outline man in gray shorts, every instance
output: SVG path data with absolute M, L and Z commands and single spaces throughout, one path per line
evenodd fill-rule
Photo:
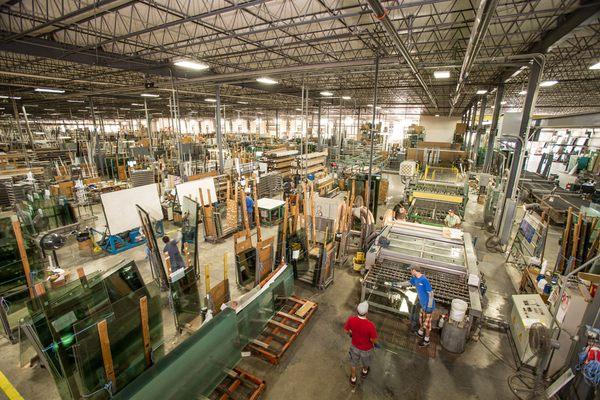
M 362 366 L 362 376 L 364 379 L 368 375 L 372 357 L 372 350 L 377 341 L 377 334 L 375 326 L 372 322 L 368 320 L 366 316 L 368 312 L 368 304 L 365 300 L 357 306 L 357 316 L 353 316 L 349 317 L 343 329 L 352 337 L 352 343 L 349 350 L 349 355 L 351 366 L 351 376 L 350 381 L 351 385 L 355 385 L 357 381 L 356 372 L 357 367 Z

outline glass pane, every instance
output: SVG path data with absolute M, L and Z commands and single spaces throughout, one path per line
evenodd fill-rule
M 202 306 L 198 285 L 198 277 L 193 268 L 188 268 L 183 277 L 175 282 L 169 282 L 169 289 L 177 327 L 180 330 L 187 324 L 191 322 L 200 315 L 200 311 Z
M 113 397 L 118 400 L 146 400 L 195 399 L 207 396 L 212 392 L 225 376 L 227 370 L 233 368 L 241 358 L 241 347 L 238 338 L 236 315 L 232 309 L 225 309 L 204 325 L 190 337 L 159 361 L 150 369 L 146 371 L 135 381 Z
M 97 323 L 106 319 L 111 353 L 116 379 L 116 390 L 123 388 L 148 368 L 144 351 L 140 307 L 140 300 L 144 295 L 147 299 L 150 342 L 152 349 L 152 359 L 157 362 L 163 354 L 163 335 L 160 296 L 160 289 L 154 282 L 115 302 L 112 306 L 113 312 L 109 315 L 102 313 L 92 316 L 87 321 L 87 326 L 80 325 L 76 334 L 76 345 L 74 346 L 77 362 L 78 381 L 84 396 L 91 398 L 108 398 L 108 392 L 101 390 L 108 382 L 105 374 Z

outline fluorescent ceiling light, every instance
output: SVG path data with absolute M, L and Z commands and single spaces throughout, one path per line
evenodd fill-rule
M 434 71 L 434 77 L 437 79 L 445 79 L 450 78 L 450 71 Z
M 541 82 L 539 86 L 542 87 L 550 87 L 555 85 L 559 82 L 555 80 L 549 80 Z
M 299 111 L 304 111 L 300 108 L 297 108 L 294 110 Z
M 45 111 L 55 111 L 55 109 L 47 108 L 42 109 Z
M 525 90 L 523 90 L 519 92 L 519 95 L 526 95 L 527 93 L 527 91 Z
M 59 113 L 52 113 L 48 115 L 55 116 L 62 115 Z
M 435 114 L 435 117 L 439 117 L 439 114 Z
M 65 93 L 65 90 L 60 89 L 42 88 L 38 88 L 34 89 L 35 92 L 52 93 L 56 93 L 58 94 Z
M 267 77 L 260 77 L 255 80 L 260 83 L 273 85 L 278 83 L 279 82 L 275 80 Z
M 67 100 L 67 102 L 72 103 L 85 103 L 85 101 L 83 100 L 73 100 L 69 99 L 71 100 Z
M 2 95 L 1 94 L 0 99 L 9 99 L 20 100 L 21 98 L 22 97 L 11 96 L 13 97 L 9 96 L 6 96 Z
M 187 59 L 185 59 L 175 60 L 174 65 L 180 67 L 193 70 L 205 70 L 211 68 L 208 64 Z
M 345 100 L 350 100 L 351 98 L 351 96 L 342 96 L 342 99 Z
M 156 98 L 161 97 L 158 94 L 148 93 L 143 93 L 139 96 L 144 97 Z
M 237 101 L 238 104 L 246 105 L 250 103 L 243 101 Z
M 132 106 L 144 106 L 144 104 L 135 103 L 131 103 Z
M 501 101 L 500 104 L 503 105 L 507 104 L 507 102 L 505 101 Z
M 217 100 L 213 98 L 205 98 L 205 100 L 204 98 L 205 102 L 217 103 L 216 102 Z
M 333 96 L 333 93 L 328 91 L 323 91 L 319 93 L 321 94 L 319 95 L 326 96 Z
M 598 62 L 594 64 L 589 67 L 590 70 L 600 70 L 600 62 Z
M 483 90 L 484 89 L 480 90 L 477 90 L 476 94 L 478 95 L 482 95 L 487 93 L 487 90 Z
M 121 110 L 125 111 L 129 111 L 132 109 L 128 108 L 118 108 Z

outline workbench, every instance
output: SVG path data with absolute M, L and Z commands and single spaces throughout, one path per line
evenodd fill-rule
M 260 221 L 262 226 L 272 226 L 276 225 L 280 223 L 284 216 L 284 208 L 285 202 L 281 200 L 274 199 L 268 198 L 261 198 L 257 200 L 256 205 L 259 211 L 260 215 Z

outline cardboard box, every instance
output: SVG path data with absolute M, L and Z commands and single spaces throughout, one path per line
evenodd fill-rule
M 465 134 L 467 130 L 467 124 L 465 123 L 457 123 L 455 129 L 455 134 Z

